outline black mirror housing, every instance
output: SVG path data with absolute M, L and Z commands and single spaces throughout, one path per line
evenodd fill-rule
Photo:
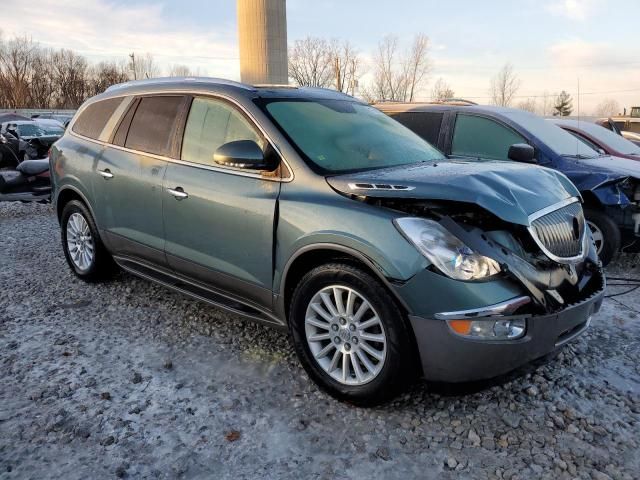
M 522 143 L 520 144 L 514 144 L 509 147 L 508 156 L 509 159 L 515 161 L 527 163 L 536 163 L 535 156 L 535 150 L 532 146 L 527 144 Z
M 270 170 L 269 162 L 266 159 L 263 151 L 256 142 L 249 140 L 237 140 L 222 145 L 214 152 L 214 161 L 219 164 L 225 166 L 235 168 L 258 170 Z

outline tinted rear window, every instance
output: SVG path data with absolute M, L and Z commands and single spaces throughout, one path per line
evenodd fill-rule
M 133 118 L 126 140 L 125 147 L 132 149 L 159 155 L 168 156 L 170 152 L 172 139 L 174 135 L 176 123 L 184 97 L 180 96 L 155 96 L 142 98 Z
M 404 112 L 402 113 L 390 113 L 390 116 L 410 129 L 434 146 L 438 146 L 438 139 L 444 113 Z
M 90 105 L 83 111 L 75 122 L 72 129 L 77 134 L 94 139 L 98 139 L 107 122 L 121 103 L 124 98 L 114 98 L 97 102 Z

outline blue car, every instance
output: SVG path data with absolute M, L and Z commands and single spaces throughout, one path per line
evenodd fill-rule
M 376 107 L 411 129 L 446 154 L 459 157 L 506 160 L 533 163 L 558 170 L 566 175 L 580 191 L 583 197 L 587 221 L 592 231 L 597 250 L 603 264 L 607 265 L 621 248 L 639 244 L 640 234 L 640 162 L 609 156 L 593 149 L 556 125 L 538 116 L 521 110 L 456 102 L 455 104 L 381 104 Z

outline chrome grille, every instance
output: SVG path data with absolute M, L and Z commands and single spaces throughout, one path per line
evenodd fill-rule
M 583 241 L 586 227 L 583 210 L 578 200 L 566 205 L 534 218 L 531 222 L 530 231 L 535 241 L 547 256 L 557 261 L 566 261 L 582 257 L 583 253 Z

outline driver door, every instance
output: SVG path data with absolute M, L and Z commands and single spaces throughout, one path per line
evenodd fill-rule
M 180 161 L 168 163 L 163 185 L 162 208 L 164 219 L 166 257 L 169 265 L 175 272 L 204 284 L 208 287 L 248 298 L 261 306 L 272 308 L 272 272 L 273 238 L 276 203 L 280 189 L 279 177 L 264 176 L 258 171 L 233 169 L 216 164 L 213 159 L 215 150 L 223 144 L 238 140 L 252 140 L 265 149 L 267 143 L 260 131 L 236 106 L 223 100 L 209 97 L 195 97 L 192 103 L 184 130 Z

